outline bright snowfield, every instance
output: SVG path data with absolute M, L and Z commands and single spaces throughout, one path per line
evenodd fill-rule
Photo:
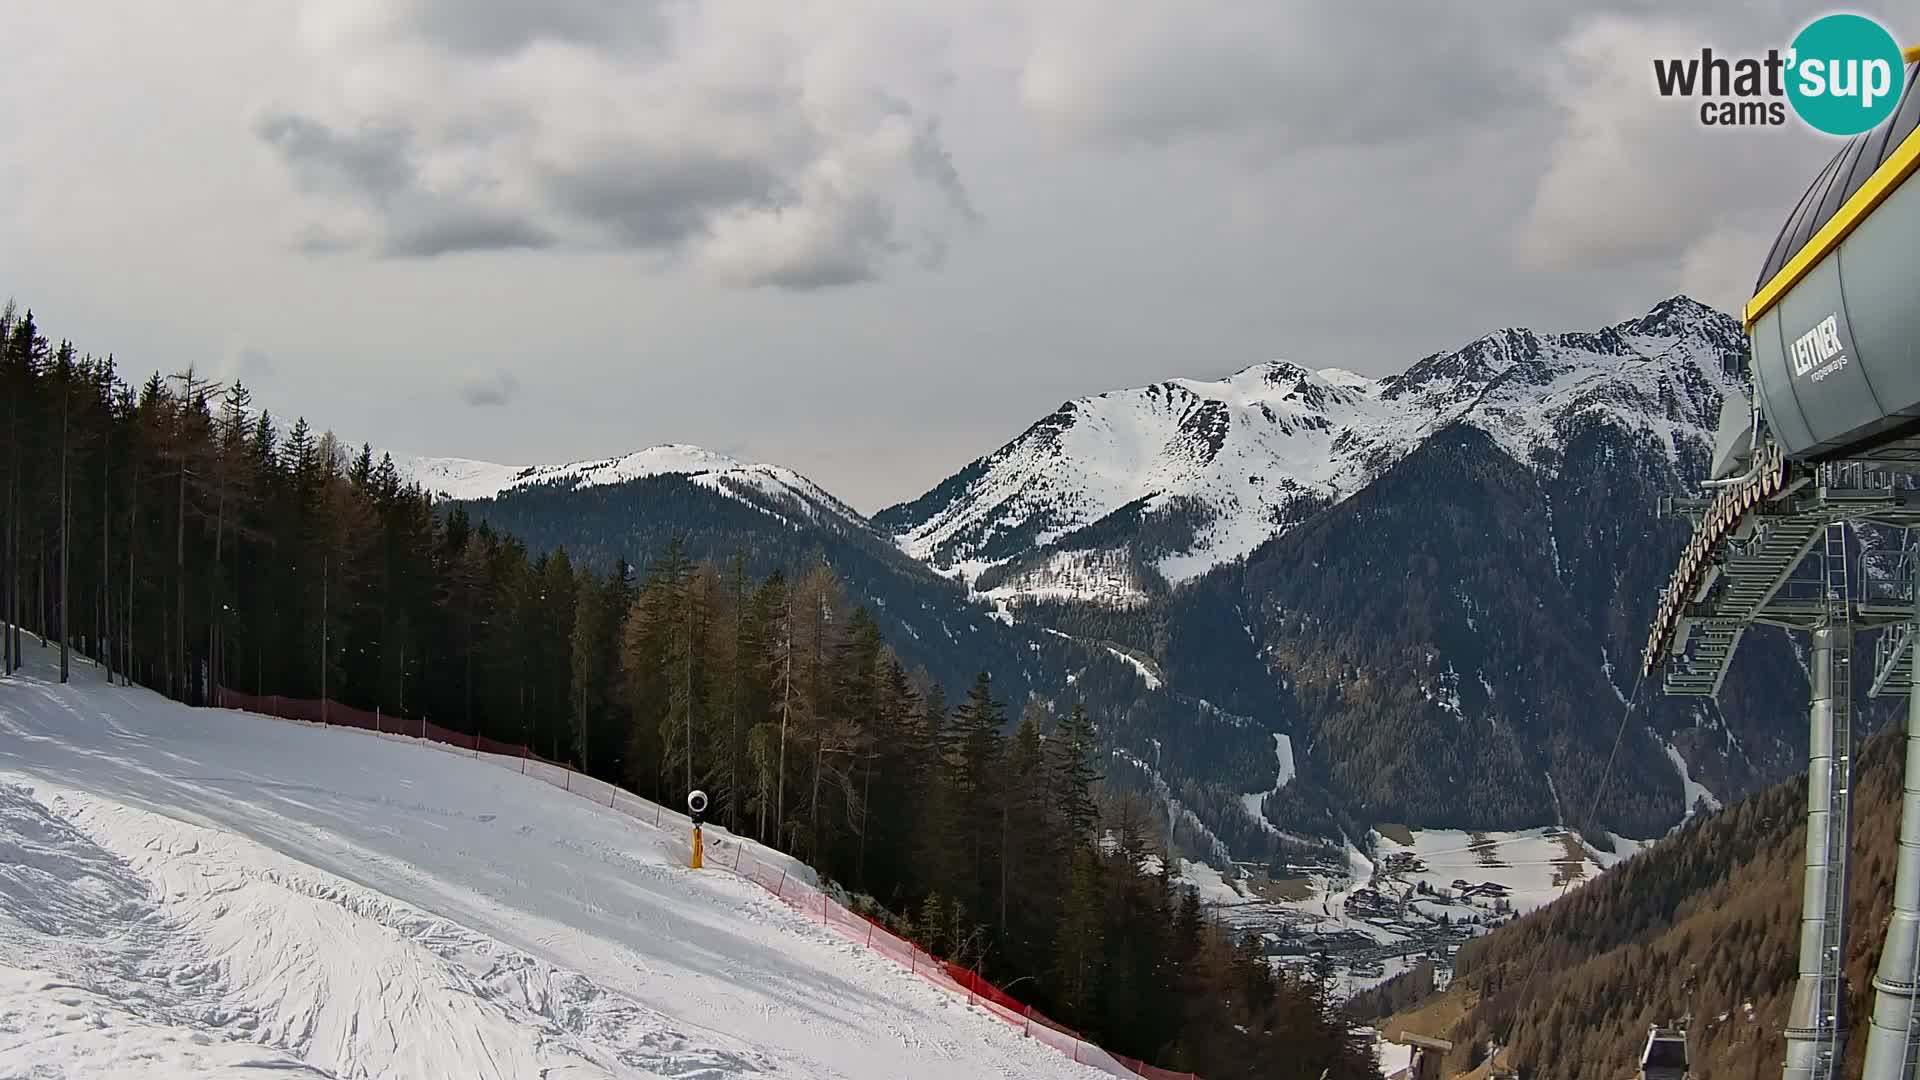
M 224 711 L 187 709 L 144 690 L 107 687 L 91 665 L 76 665 L 74 686 L 53 685 L 51 653 L 30 642 L 26 678 L 0 683 L 0 1077 L 383 1077 L 520 1080 L 598 1078 L 878 1078 L 1085 1077 L 1097 1074 L 783 906 L 753 884 L 723 871 L 685 870 L 685 840 L 498 766 L 414 743 Z
M 1694 817 L 1702 803 L 1709 812 L 1717 812 L 1723 808 L 1721 801 L 1708 789 L 1694 779 L 1687 763 L 1677 747 L 1662 739 L 1662 745 L 1682 784 L 1686 808 L 1682 823 Z
M 1195 502 L 1213 515 L 1189 548 L 1164 556 L 1156 568 L 1174 584 L 1247 554 L 1281 530 L 1288 506 L 1306 496 L 1337 501 L 1353 494 L 1435 432 L 1457 421 L 1480 429 L 1522 464 L 1550 463 L 1566 434 L 1593 420 L 1611 422 L 1652 440 L 1677 459 L 1682 447 L 1710 443 L 1723 393 L 1736 389 L 1737 379 L 1720 371 L 1719 354 L 1738 329 L 1729 319 L 1685 298 L 1673 298 L 1643 316 L 1594 333 L 1541 334 L 1522 329 L 1499 330 L 1454 352 L 1433 354 L 1401 374 L 1377 380 L 1336 369 L 1311 370 L 1285 361 L 1259 364 L 1217 381 L 1180 379 L 1073 400 L 894 517 L 900 546 L 915 557 L 972 582 L 987 568 L 1032 554 L 1137 503 L 1149 511 L 1182 501 Z M 1112 603 L 1126 582 L 1111 571 L 1112 553 L 1074 541 L 1047 553 L 1042 565 L 989 591 L 989 595 L 1071 596 Z
M 1272 736 L 1274 740 L 1278 767 L 1277 779 L 1273 787 L 1268 791 L 1249 793 L 1241 797 L 1242 805 L 1248 816 L 1268 831 L 1276 834 L 1280 832 L 1268 821 L 1262 810 L 1263 800 L 1270 794 L 1278 794 L 1297 773 L 1290 736 L 1276 733 Z
M 1413 830 L 1411 847 L 1375 833 L 1377 855 L 1383 861 L 1393 853 L 1411 853 L 1425 867 L 1397 875 L 1395 892 L 1420 881 L 1436 891 L 1453 892 L 1453 881 L 1464 880 L 1471 884 L 1496 883 L 1512 891 L 1507 900 L 1518 913 L 1526 913 L 1562 897 L 1566 891 L 1598 875 L 1607 866 L 1618 859 L 1592 851 L 1570 834 L 1542 828 L 1513 832 L 1477 833 L 1455 830 Z M 1562 838 L 1570 838 L 1577 846 L 1578 858 L 1572 857 Z M 1442 906 L 1427 902 L 1422 905 L 1439 911 Z
M 1263 895 L 1240 868 L 1226 873 L 1206 864 L 1178 859 L 1176 879 L 1193 888 L 1215 916 L 1237 929 L 1287 936 L 1345 934 L 1350 940 L 1327 950 L 1334 958 L 1344 994 L 1372 987 L 1414 966 L 1425 953 L 1446 940 L 1441 921 L 1488 923 L 1501 918 L 1495 895 L 1460 896 L 1453 883 L 1462 879 L 1475 887 L 1490 882 L 1507 888 L 1506 903 L 1517 913 L 1531 912 L 1653 843 L 1613 837 L 1615 852 L 1598 852 L 1569 835 L 1546 829 L 1479 833 L 1450 830 L 1411 831 L 1411 846 L 1373 832 L 1374 861 L 1349 842 L 1346 873 L 1309 873 L 1305 897 L 1281 900 Z M 1375 894 L 1391 911 L 1349 910 L 1349 900 Z M 1368 953 L 1382 965 L 1376 973 L 1354 971 L 1352 961 Z M 1302 963 L 1317 948 L 1280 962 Z M 1433 895 L 1418 893 L 1423 882 Z

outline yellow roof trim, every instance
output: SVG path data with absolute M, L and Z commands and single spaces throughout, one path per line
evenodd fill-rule
M 1920 166 L 1920 129 L 1915 129 L 1900 146 L 1778 272 L 1759 290 L 1745 308 L 1745 324 L 1749 332 L 1760 318 L 1829 254 Z
M 1908 64 L 1920 62 L 1920 46 L 1915 46 L 1904 49 L 1903 56 L 1903 60 Z

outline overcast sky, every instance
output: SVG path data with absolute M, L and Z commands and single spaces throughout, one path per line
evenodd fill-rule
M 1818 9 L 1776 1 L 1480 3 L 1085 0 L 780 0 L 776 4 L 709 0 L 5 0 L 8 58 L 0 64 L 0 291 L 32 306 L 52 332 L 143 372 L 189 365 L 249 381 L 262 404 L 398 452 L 557 463 L 677 440 L 796 467 L 867 511 L 920 492 L 1070 397 L 1177 376 L 1216 377 L 1268 358 L 1382 374 L 1501 326 L 1593 328 L 1682 290 L 1730 311 L 1748 296 L 1767 242 L 1833 145 L 1796 127 L 1703 130 L 1692 106 L 1654 95 L 1652 57 L 1782 46 Z

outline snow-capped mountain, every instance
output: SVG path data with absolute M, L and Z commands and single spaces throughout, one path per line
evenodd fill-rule
M 453 457 L 419 457 L 396 459 L 396 468 L 436 497 L 464 501 L 496 498 L 508 492 L 542 487 L 576 489 L 618 485 L 651 477 L 680 476 L 703 488 L 767 509 L 768 504 L 796 508 L 816 520 L 822 514 L 864 524 L 864 517 L 801 474 L 782 466 L 746 463 L 716 452 L 688 444 L 662 444 L 619 456 L 557 465 L 508 465 Z
M 1745 341 L 1735 320 L 1677 296 L 1638 317 L 1592 332 L 1497 331 L 1382 378 L 1273 361 L 1216 381 L 1176 380 L 1074 400 L 918 499 L 866 519 L 796 472 L 680 445 L 549 468 L 430 458 L 400 462 L 403 472 L 540 553 L 564 546 L 577 563 L 647 565 L 671 545 L 721 563 L 743 556 L 750 576 L 827 562 L 907 662 L 956 695 L 983 669 L 1009 701 L 1083 705 L 1104 718 L 1116 761 L 1152 764 L 1112 775 L 1179 802 L 1179 843 L 1247 858 L 1310 857 L 1381 820 L 1433 827 L 1519 829 L 1560 822 L 1574 805 L 1622 835 L 1653 836 L 1686 815 L 1692 783 L 1730 800 L 1791 769 L 1806 690 L 1784 641 L 1757 635 L 1722 697 L 1725 709 L 1642 700 L 1640 726 L 1616 755 L 1640 782 L 1593 791 L 1600 762 L 1615 756 L 1606 717 L 1633 688 L 1622 681 L 1685 525 L 1656 514 L 1658 498 L 1688 489 L 1704 470 L 1723 395 L 1742 389 Z M 1296 776 L 1274 788 L 1274 735 L 1293 747 Z
M 1177 584 L 1246 554 L 1323 507 L 1353 495 L 1437 431 L 1459 422 L 1479 428 L 1518 461 L 1551 472 L 1569 435 L 1595 421 L 1612 423 L 1649 438 L 1675 460 L 1690 445 L 1710 439 L 1722 395 L 1740 381 L 1725 368 L 1744 346 L 1735 321 L 1686 297 L 1673 297 L 1643 316 L 1595 332 L 1546 334 L 1509 328 L 1419 361 L 1402 374 L 1376 380 L 1338 369 L 1311 370 L 1285 361 L 1257 364 L 1219 381 L 1176 380 L 1069 401 L 1017 438 L 915 501 L 890 508 L 874 518 L 909 553 L 992 594 L 1126 601 L 1142 598 L 1161 581 Z

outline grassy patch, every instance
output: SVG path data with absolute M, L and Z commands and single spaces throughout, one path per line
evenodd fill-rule
M 1584 880 L 1587 873 L 1587 853 L 1570 831 L 1560 835 L 1557 839 L 1565 854 L 1563 858 L 1553 861 L 1554 870 L 1553 885 L 1564 886 L 1569 883 Z
M 1411 830 L 1405 824 L 1391 823 L 1375 825 L 1375 831 L 1387 839 L 1406 847 L 1414 846 L 1414 838 Z
M 1276 902 L 1309 900 L 1316 894 L 1312 881 L 1306 878 L 1270 879 L 1255 878 L 1250 883 L 1253 891 L 1265 900 Z

